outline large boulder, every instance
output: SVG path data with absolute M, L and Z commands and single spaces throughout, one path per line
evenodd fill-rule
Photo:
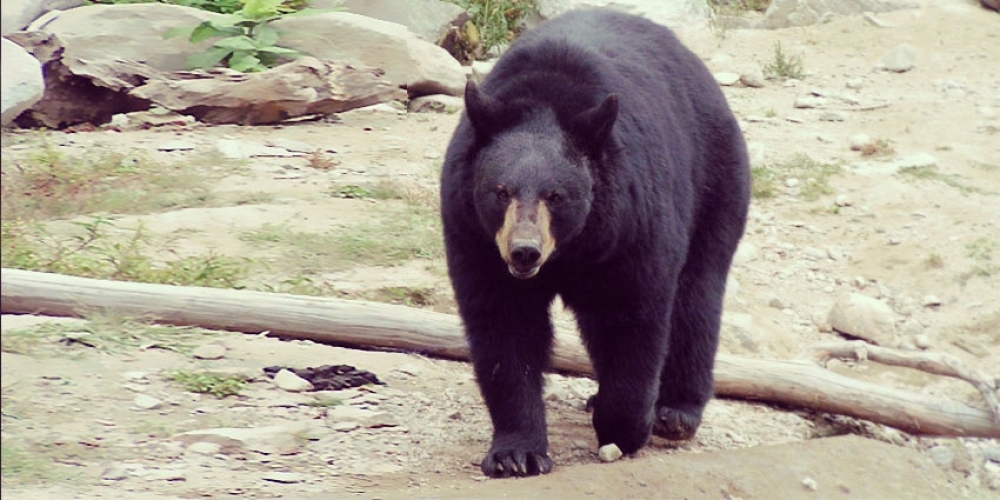
M 436 43 L 447 29 L 458 20 L 466 17 L 464 9 L 453 3 L 440 0 L 325 0 L 333 6 L 337 6 L 347 12 L 403 25 L 416 35 L 429 42 Z M 318 8 L 322 3 L 317 1 L 311 5 Z
M 157 70 L 170 71 L 185 69 L 185 62 L 190 55 L 202 52 L 212 44 L 210 40 L 197 45 L 192 44 L 184 37 L 165 39 L 164 35 L 172 28 L 181 27 L 193 28 L 202 22 L 221 15 L 197 9 L 165 4 L 149 3 L 143 4 L 109 5 L 92 5 L 73 9 L 62 13 L 41 28 L 45 32 L 56 36 L 66 49 L 63 58 L 89 60 L 112 59 L 125 59 L 144 63 Z
M 908 4 L 878 0 L 773 0 L 764 14 L 764 19 L 758 24 L 758 28 L 774 29 L 814 25 L 839 16 L 853 15 L 865 12 L 879 13 L 913 7 L 913 4 Z
M 154 79 L 132 91 L 131 95 L 150 101 L 164 108 L 195 117 L 205 123 L 251 125 L 276 123 L 301 116 L 330 114 L 406 97 L 404 91 L 381 80 L 381 70 L 368 68 L 356 68 L 311 57 L 303 57 L 263 72 L 244 74 L 223 67 L 209 71 L 179 72 L 171 74 L 169 79 Z
M 290 17 L 271 23 L 282 34 L 281 45 L 303 52 L 318 58 L 353 65 L 382 68 L 387 81 L 406 88 L 410 97 L 439 93 L 457 95 L 463 91 L 467 78 L 462 66 L 445 50 L 420 38 L 401 25 L 346 12 L 334 12 L 307 16 Z
M 711 17 L 711 10 L 706 0 L 537 0 L 536 7 L 540 15 L 546 19 L 550 19 L 570 10 L 581 8 L 609 8 L 642 16 L 660 24 L 674 28 L 688 25 L 693 22 L 704 21 Z
M 23 30 L 42 15 L 48 12 L 56 10 L 63 10 L 78 7 L 84 4 L 86 0 L 3 0 L 3 7 L 0 13 L 0 32 L 4 35 L 13 32 Z
M 45 89 L 40 62 L 19 45 L 5 38 L 3 38 L 0 47 L 0 71 L 3 75 L 1 96 L 2 100 L 2 117 L 0 125 L 5 126 L 12 122 L 15 118 L 42 98 Z

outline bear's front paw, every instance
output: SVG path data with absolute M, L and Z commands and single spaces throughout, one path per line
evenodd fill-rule
M 481 470 L 487 476 L 495 478 L 508 477 L 522 477 L 549 473 L 553 468 L 553 462 L 544 450 L 528 450 L 510 446 L 498 446 L 495 443 L 481 463 Z
M 656 411 L 656 416 L 653 426 L 653 434 L 669 440 L 687 440 L 693 438 L 701 422 L 701 412 L 681 409 L 665 406 L 659 406 Z

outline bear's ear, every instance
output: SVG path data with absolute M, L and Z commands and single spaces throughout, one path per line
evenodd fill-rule
M 511 111 L 505 103 L 485 93 L 474 82 L 469 81 L 466 86 L 464 95 L 466 112 L 474 128 L 481 134 L 486 134 L 497 131 L 509 121 Z
M 609 135 L 618 116 L 619 110 L 619 102 L 617 94 L 609 94 L 607 98 L 600 104 L 578 114 L 571 119 L 569 125 L 569 132 L 587 149 L 596 150 L 603 146 Z

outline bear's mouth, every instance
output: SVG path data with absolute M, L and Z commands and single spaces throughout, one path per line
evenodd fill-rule
M 541 266 L 539 265 L 530 268 L 525 270 L 518 269 L 515 265 L 509 263 L 508 268 L 511 275 L 516 278 L 525 280 L 533 277 L 538 274 Z

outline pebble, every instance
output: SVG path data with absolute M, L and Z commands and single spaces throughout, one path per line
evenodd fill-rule
M 162 151 L 168 152 L 173 151 L 188 151 L 196 149 L 196 145 L 192 143 L 180 140 L 174 140 L 165 142 L 157 147 L 157 150 Z
M 913 336 L 913 342 L 916 347 L 922 349 L 928 349 L 931 345 L 928 335 L 924 334 L 918 334 Z
M 789 178 L 784 181 L 785 186 L 789 188 L 794 188 L 799 186 L 800 184 L 800 180 L 795 178 Z
M 808 490 L 812 491 L 816 491 L 818 487 L 818 483 L 812 478 L 807 476 L 802 481 L 803 486 L 807 488 Z
M 870 136 L 864 133 L 860 133 L 851 137 L 850 142 L 850 149 L 856 151 L 860 150 L 873 141 Z
M 834 203 L 837 207 L 848 207 L 853 205 L 852 200 L 846 195 L 841 194 L 836 196 Z
M 223 358 L 227 352 L 228 349 L 223 345 L 214 343 L 199 346 L 192 351 L 192 356 L 197 359 L 208 360 L 215 360 Z
M 274 377 L 273 382 L 277 387 L 290 392 L 301 392 L 313 390 L 314 388 L 313 384 L 290 371 L 286 369 L 281 369 Z
M 202 455 L 213 456 L 221 452 L 222 446 L 216 443 L 204 441 L 200 442 L 196 442 L 187 447 L 187 451 Z
M 901 73 L 911 70 L 914 66 L 915 60 L 917 56 L 917 51 L 913 46 L 906 43 L 902 43 L 893 48 L 884 55 L 881 61 L 886 71 Z
M 761 69 L 756 67 L 746 72 L 745 72 L 740 75 L 740 82 L 744 85 L 753 88 L 762 88 L 766 86 L 766 80 Z
M 1000 446 L 996 446 L 994 447 L 987 447 L 982 449 L 981 452 L 982 456 L 985 461 L 994 462 L 1000 464 Z
M 305 475 L 298 473 L 278 471 L 264 473 L 261 477 L 262 480 L 284 484 L 291 484 L 303 482 L 309 477 Z
M 133 403 L 134 406 L 140 409 L 149 410 L 158 408 L 163 405 L 163 401 L 151 396 L 144 394 L 139 394 L 134 398 Z
M 843 112 L 835 111 L 828 111 L 823 113 L 819 117 L 819 121 L 838 122 L 842 122 L 846 120 L 847 114 Z
M 850 89 L 855 90 L 861 89 L 864 84 L 864 80 L 861 78 L 850 78 L 845 82 L 845 86 Z
M 720 72 L 712 74 L 718 83 L 723 86 L 730 86 L 734 85 L 741 80 L 741 76 L 737 73 L 727 72 Z
M 955 458 L 955 452 L 949 446 L 939 445 L 933 447 L 928 450 L 931 460 L 936 464 L 942 467 L 950 467 Z
M 827 102 L 826 98 L 814 96 L 804 96 L 796 99 L 793 104 L 793 108 L 805 109 L 816 108 L 824 106 Z
M 942 303 L 940 299 L 934 295 L 930 294 L 924 296 L 922 300 L 922 306 L 930 308 L 940 306 Z
M 614 462 L 621 458 L 623 454 L 619 447 L 616 444 L 612 443 L 600 447 L 598 451 L 598 456 L 602 462 Z
M 101 475 L 101 479 L 107 481 L 120 481 L 128 478 L 130 474 L 127 469 L 123 466 L 119 465 L 114 465 L 103 471 Z

